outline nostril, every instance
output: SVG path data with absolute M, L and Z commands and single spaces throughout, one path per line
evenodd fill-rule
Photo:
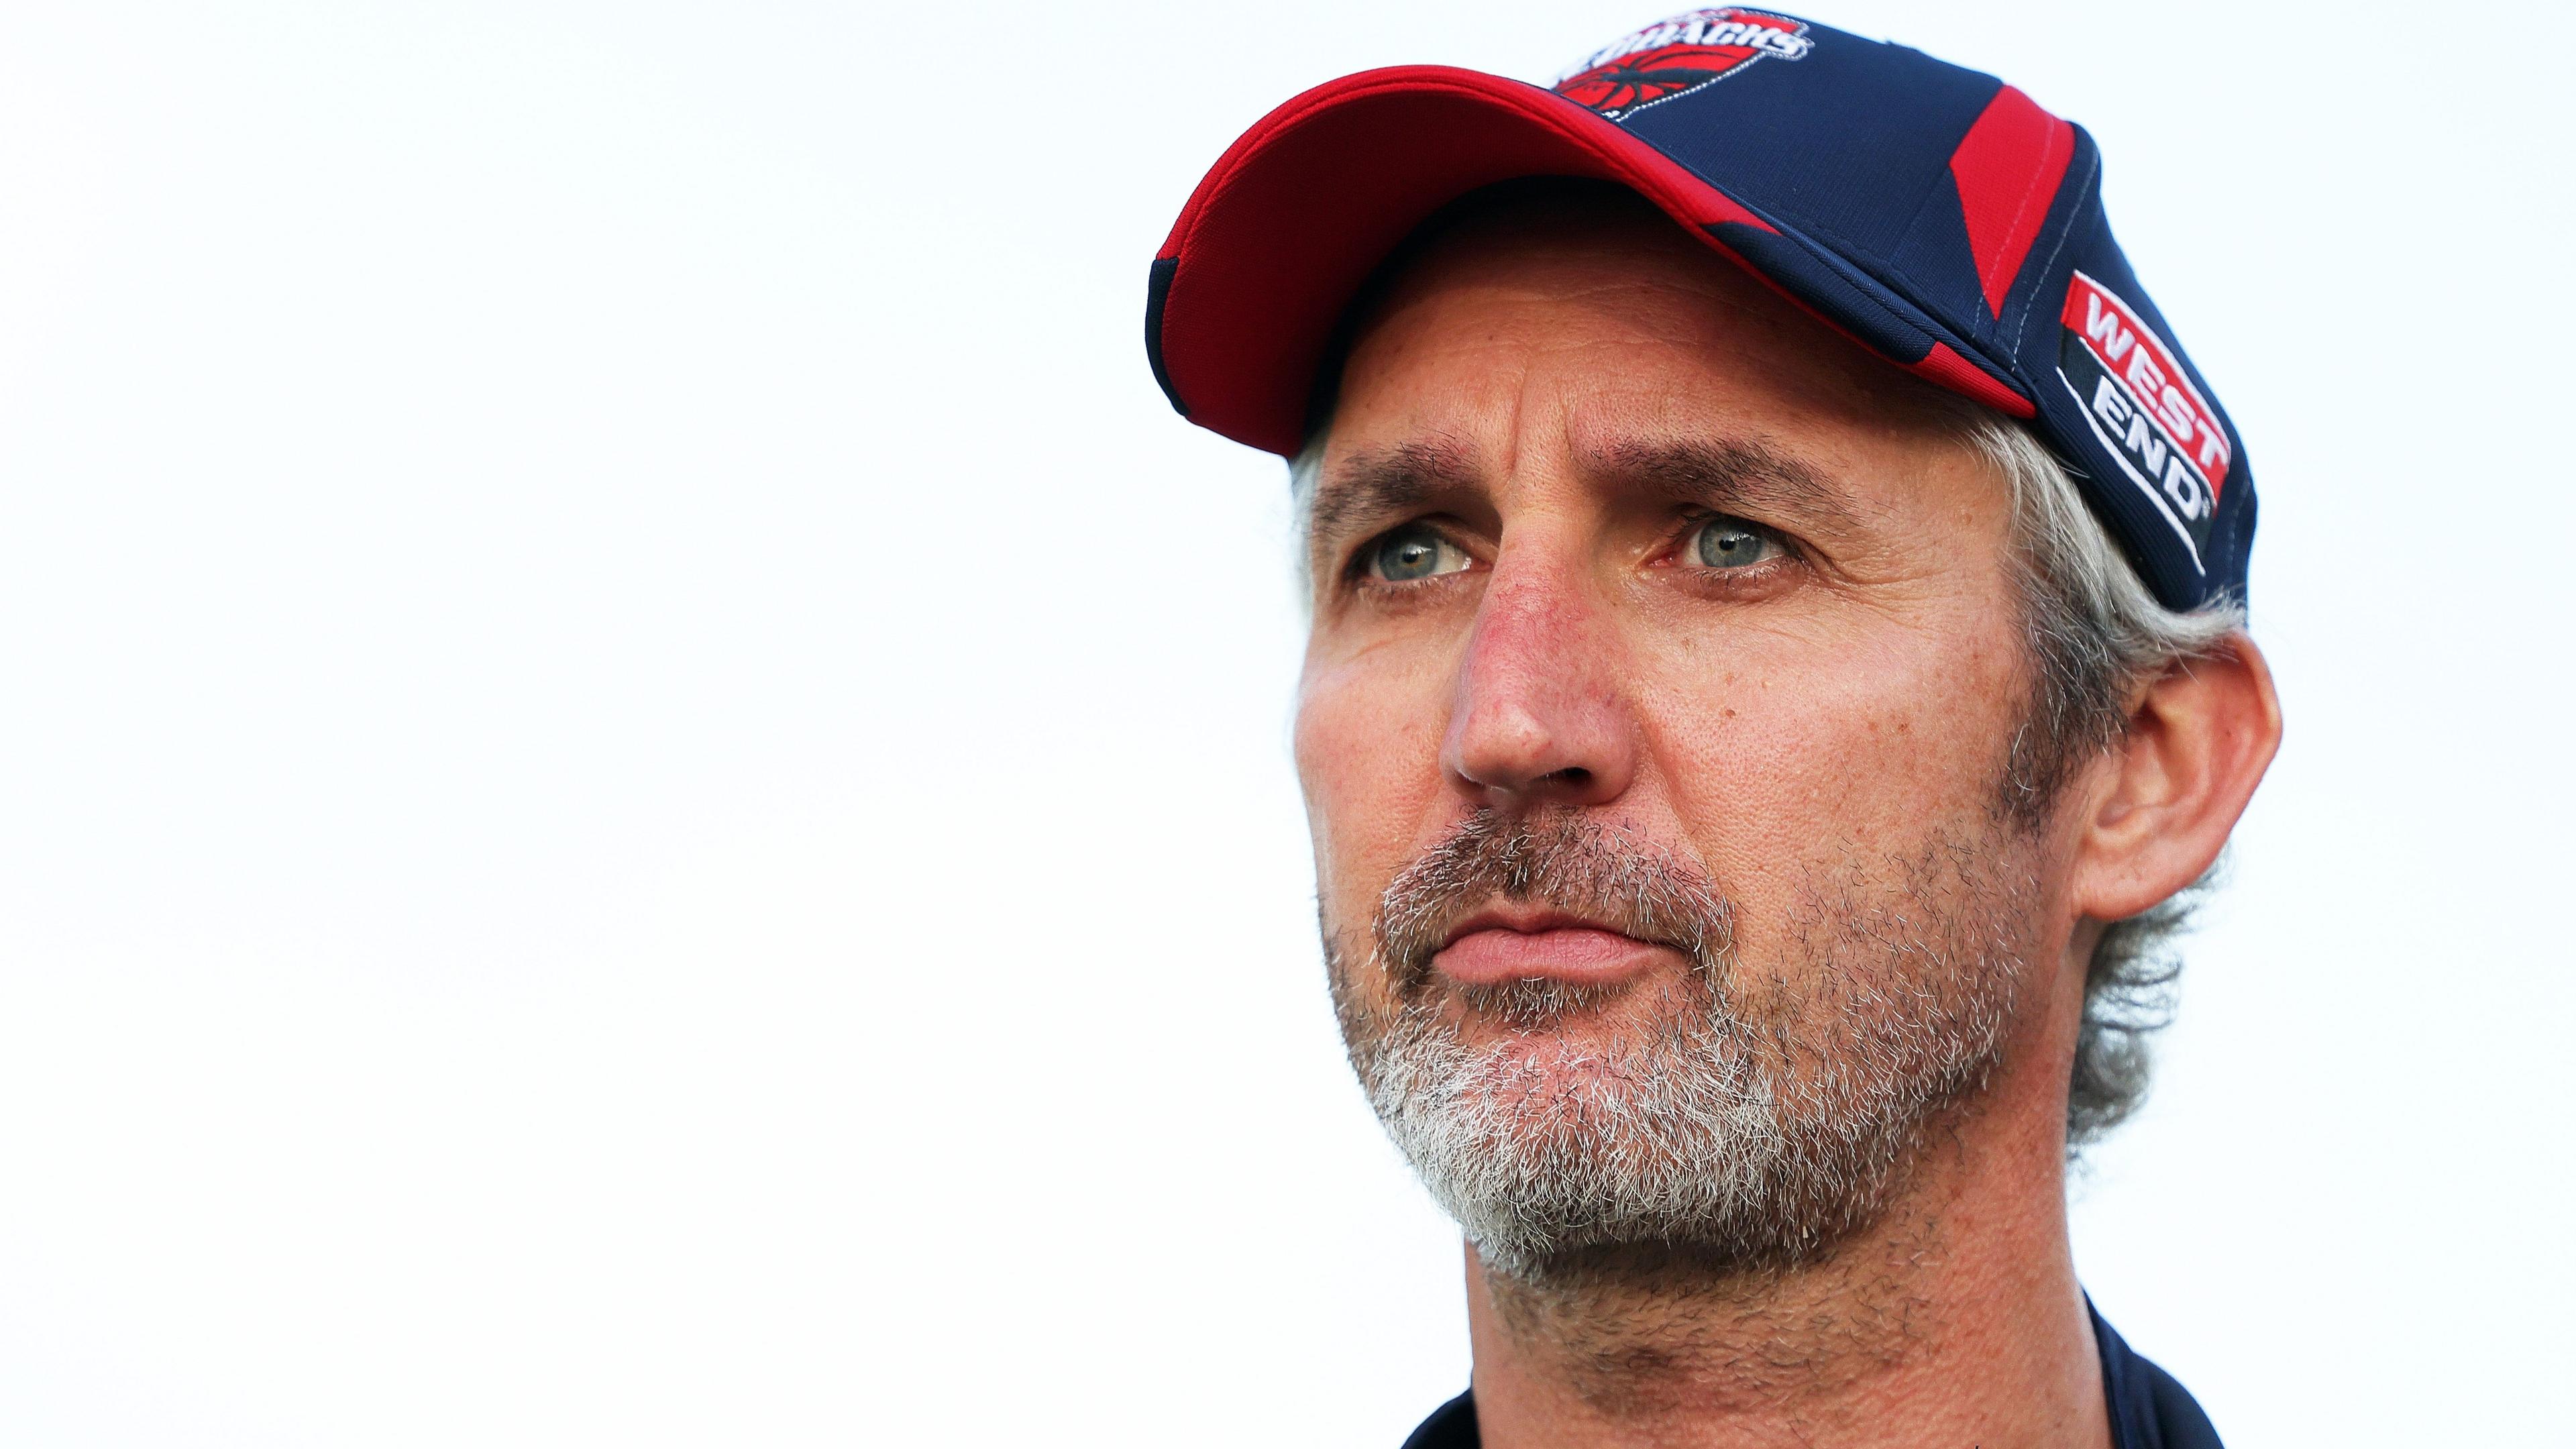
M 1539 777 L 1538 783 L 1559 785 L 1573 789 L 1584 789 L 1592 783 L 1592 771 L 1583 767 L 1566 767 Z

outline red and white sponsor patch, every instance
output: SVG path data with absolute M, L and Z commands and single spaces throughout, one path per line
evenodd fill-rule
M 2216 495 L 2223 485 L 2230 457 L 2226 431 L 2165 342 L 2118 297 L 2079 271 L 2073 277 L 2061 321 L 2080 335 L 2085 346 L 2128 386 L 2138 403 L 2151 412 L 2177 443 L 2189 451 Z
M 2073 276 L 2063 308 L 2058 372 L 2097 438 L 2131 480 L 2153 500 L 2189 546 L 2196 565 L 2228 473 L 2232 453 L 2226 429 L 2165 341 L 2112 291 L 2080 271 Z
M 1701 89 L 1760 59 L 1798 60 L 1815 46 L 1803 21 L 1736 7 L 1703 8 L 1653 24 L 1598 50 L 1562 73 L 1552 89 L 1615 120 L 1642 108 Z

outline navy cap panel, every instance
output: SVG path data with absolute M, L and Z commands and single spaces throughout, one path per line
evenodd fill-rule
M 1767 230 L 1742 222 L 1711 223 L 1704 228 L 1726 247 L 1883 356 L 1906 365 L 1922 362 L 1938 343 L 1949 347 L 1963 362 L 1993 378 L 2004 392 L 2020 393 L 2025 387 L 2010 371 L 1981 359 L 1980 350 L 1943 322 L 1847 260 L 1790 230 Z
M 1949 156 L 2002 84 L 1996 78 L 1934 60 L 1915 51 L 1809 24 L 1812 46 L 1795 61 L 1768 56 L 1711 85 L 1627 113 L 1621 124 L 1747 204 L 1882 265 L 1896 253 L 1911 223 L 1945 175 Z
M 1956 324 L 1962 322 L 1973 345 L 2000 364 L 2010 357 L 2010 348 L 1997 346 L 1999 323 L 1984 303 L 1976 262 L 1962 217 L 1963 207 L 1955 180 L 1946 166 L 1890 258 L 1890 270 L 1909 284 L 1909 290 L 1926 308 Z
M 1790 234 L 1738 222 L 1714 223 L 1705 228 L 1720 242 L 1878 352 L 1898 362 L 1916 363 L 1929 356 L 1936 339 L 1932 325 L 1921 314 L 1845 265 L 1835 266 L 1829 255 L 1812 250 Z
M 1149 365 L 1154 379 L 1178 414 L 1187 419 L 1190 411 L 1170 376 L 1163 350 L 1163 320 L 1171 284 L 1177 272 L 1177 258 L 1163 258 L 1154 260 L 1149 271 L 1149 288 L 1145 324 Z
M 1775 222 L 1820 241 L 1879 285 L 1951 324 L 1937 330 L 1955 349 L 1999 367 L 2010 348 L 1994 346 L 1996 323 L 1985 307 L 1949 158 L 2003 85 L 1996 78 L 1939 61 L 1919 52 L 1795 20 L 1808 46 L 1793 59 L 1766 55 L 1696 89 L 1619 114 L 1621 124 Z
M 2237 495 L 2222 512 L 2221 522 L 2226 538 L 2225 544 L 2226 556 L 2234 561 L 2233 597 L 2240 606 L 2250 606 L 2250 551 L 2255 530 L 2259 501 L 2249 469 L 2239 481 Z

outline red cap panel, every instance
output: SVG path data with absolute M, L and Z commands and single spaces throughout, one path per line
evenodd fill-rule
M 2074 153 L 2073 127 L 2042 109 L 2016 88 L 2004 85 L 1963 138 L 1950 160 L 1981 285 L 1991 313 L 2000 319 L 2007 294 L 2040 231 Z

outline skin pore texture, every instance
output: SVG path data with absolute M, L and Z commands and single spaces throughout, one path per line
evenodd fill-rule
M 2181 890 L 2218 854 L 2279 740 L 2278 704 L 2251 641 L 2140 686 L 2124 739 L 2074 772 L 2042 822 L 2010 818 L 1999 787 L 2029 700 L 2004 478 L 1960 438 L 1955 405 L 1832 333 L 1642 205 L 1510 211 L 1454 230 L 1410 263 L 1355 331 L 1312 507 L 1313 623 L 1295 729 L 1337 1007 L 1380 1115 L 1468 1230 L 1467 1277 L 1478 1415 L 1486 1445 L 2106 1446 L 2110 1441 L 2097 1361 L 2065 1234 L 2065 1109 L 2086 961 L 2099 928 Z

